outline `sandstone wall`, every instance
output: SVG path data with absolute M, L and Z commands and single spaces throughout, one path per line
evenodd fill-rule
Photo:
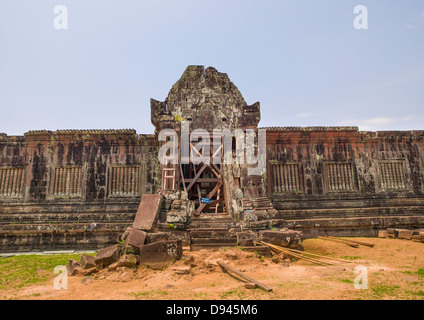
M 267 191 L 278 210 L 298 210 L 299 215 L 307 216 L 310 209 L 330 209 L 334 209 L 375 207 L 386 208 L 394 208 L 398 206 L 413 206 L 416 213 L 423 213 L 424 195 L 423 183 L 424 179 L 424 131 L 362 132 L 355 127 L 317 128 L 278 128 L 267 128 Z M 287 216 L 296 215 L 295 211 L 286 211 Z M 400 212 L 390 211 L 396 214 Z
M 137 135 L 134 130 L 63 130 L 53 132 L 49 131 L 33 131 L 26 133 L 24 137 L 8 137 L 3 134 L 0 138 L 0 193 L 0 201 L 51 201 L 70 200 L 80 203 L 113 201 L 113 199 L 139 199 L 142 193 L 154 193 L 159 183 L 159 179 L 157 167 L 157 144 L 153 135 Z

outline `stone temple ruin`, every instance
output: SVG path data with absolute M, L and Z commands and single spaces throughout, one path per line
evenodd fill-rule
M 0 135 L 0 239 L 2 252 L 78 249 L 99 249 L 97 263 L 106 264 L 116 261 L 122 245 L 138 249 L 137 255 L 146 261 L 173 259 L 181 256 L 181 245 L 188 246 L 193 250 L 240 245 L 247 248 L 253 247 L 256 239 L 285 246 L 300 247 L 302 239 L 325 235 L 338 236 L 376 236 L 380 230 L 391 228 L 419 229 L 424 227 L 424 131 L 400 131 L 364 132 L 355 127 L 280 127 L 258 128 L 260 117 L 260 103 L 248 105 L 237 88 L 226 75 L 211 67 L 189 66 L 172 88 L 164 102 L 151 99 L 151 119 L 156 129 L 155 134 L 138 134 L 133 130 L 84 130 L 30 131 L 21 136 Z M 215 139 L 196 140 L 200 135 L 198 129 L 209 134 L 218 129 L 222 132 L 255 132 L 256 140 L 251 144 L 256 156 L 259 152 L 259 130 L 266 134 L 264 171 L 259 174 L 248 174 L 254 165 L 236 161 L 239 154 L 239 139 L 233 133 L 227 145 L 223 134 Z M 175 132 L 177 144 L 160 134 L 165 130 Z M 232 163 L 215 161 L 223 158 L 229 144 Z M 168 145 L 175 146 L 164 153 L 168 161 L 160 162 L 159 152 Z M 192 155 L 202 156 L 209 161 L 192 162 Z

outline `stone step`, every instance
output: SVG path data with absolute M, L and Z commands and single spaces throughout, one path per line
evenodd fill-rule
M 235 237 L 229 237 L 225 238 L 191 238 L 191 244 L 206 244 L 211 245 L 215 244 L 216 245 L 223 246 L 229 244 L 233 244 L 235 245 L 237 240 L 236 239 Z
M 109 245 L 116 244 L 117 237 L 120 232 L 113 230 L 96 230 L 91 233 L 84 230 L 75 230 L 67 232 L 37 231 L 28 231 L 24 232 L 16 231 L 8 233 L 4 233 L 0 232 L 0 253 L 15 252 L 29 252 L 51 250 L 76 250 L 80 251 L 95 250 L 105 247 Z
M 217 216 L 219 217 L 215 217 L 211 218 L 212 217 L 193 218 L 190 223 L 190 228 L 193 229 L 209 229 L 214 228 L 212 229 L 221 228 L 228 229 L 236 226 L 236 221 L 233 219 L 228 217 L 228 216 L 223 217 Z
M 113 214 L 116 213 L 129 212 L 136 213 L 140 200 L 134 201 L 134 203 L 128 203 L 127 200 L 121 202 L 113 202 L 103 203 L 90 202 L 84 205 L 78 202 L 64 202 L 53 200 L 42 204 L 38 203 L 22 202 L 6 202 L 0 203 L 0 215 L 7 214 L 36 214 L 59 213 L 65 214 L 84 213 L 89 214 L 109 213 Z
M 190 234 L 191 237 L 196 238 L 220 238 L 231 237 L 230 233 L 229 233 L 227 228 L 203 228 L 201 229 L 191 229 L 189 230 Z
M 292 219 L 300 219 L 323 218 L 347 218 L 377 216 L 392 216 L 397 215 L 402 216 L 409 215 L 422 215 L 424 212 L 424 206 L 416 206 L 412 207 L 408 206 L 409 207 L 384 207 L 362 208 L 342 208 L 320 209 L 307 209 L 285 210 L 278 210 L 279 218 Z
M 204 222 L 211 221 L 233 221 L 235 220 L 227 215 L 200 215 L 202 216 L 192 218 L 192 221 L 200 221 Z
M 229 229 L 235 227 L 236 223 L 234 222 L 216 222 L 212 223 L 208 222 L 202 223 L 204 222 L 191 222 L 190 224 L 190 228 L 212 228 L 210 229 L 217 228 L 224 228 Z
M 28 223 L 71 222 L 97 222 L 104 221 L 102 222 L 129 221 L 134 221 L 135 213 L 120 213 L 99 213 L 95 214 L 91 213 L 74 213 L 70 214 L 58 213 L 34 214 L 0 214 L 0 224 L 14 223 L 17 224 L 24 223 Z
M 37 230 L 35 231 L 50 230 L 90 230 L 90 223 L 73 223 L 69 224 L 56 222 L 58 223 L 44 224 L 14 224 L 0 225 L 0 231 L 4 233 L 8 231 L 21 231 L 23 230 L 28 231 Z M 121 223 L 97 223 L 95 230 L 120 230 L 124 231 L 128 227 L 132 225 L 132 220 L 131 222 Z
M 226 244 L 191 244 L 190 247 L 190 251 L 208 250 L 215 251 L 216 251 L 223 247 L 234 247 L 237 245 L 234 243 L 228 243 Z

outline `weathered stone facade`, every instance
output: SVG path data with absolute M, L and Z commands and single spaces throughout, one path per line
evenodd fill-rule
M 164 102 L 151 99 L 152 122 L 156 128 L 156 135 L 139 135 L 133 130 L 81 130 L 31 131 L 22 136 L 9 136 L 0 133 L 0 242 L 3 251 L 33 250 L 49 248 L 61 249 L 70 247 L 99 248 L 108 243 L 116 243 L 116 236 L 132 224 L 142 195 L 160 192 L 163 186 L 162 168 L 158 160 L 159 143 L 157 133 L 166 127 L 180 133 L 181 123 L 175 119 L 183 119 L 189 123 L 190 129 L 230 129 L 256 129 L 260 118 L 260 103 L 248 105 L 227 75 L 212 68 L 189 66 L 179 81 L 173 86 Z M 266 129 L 266 141 L 267 157 L 266 172 L 263 176 L 248 176 L 246 165 L 224 165 L 222 169 L 229 217 L 249 228 L 259 230 L 274 226 L 303 230 L 307 236 L 328 234 L 339 235 L 376 235 L 379 229 L 390 227 L 403 227 L 416 228 L 424 226 L 424 131 L 363 132 L 354 127 L 274 127 Z M 191 206 L 187 206 L 184 201 L 189 201 L 180 184 L 177 195 L 169 196 L 164 201 L 157 229 L 172 233 L 176 239 L 185 239 L 184 228 L 190 221 Z M 243 200 L 260 199 L 252 202 L 252 211 L 243 210 Z M 180 216 L 184 216 L 185 221 L 180 227 L 177 222 Z M 95 230 L 89 230 L 92 223 L 96 223 Z M 266 196 L 273 202 L 267 205 Z

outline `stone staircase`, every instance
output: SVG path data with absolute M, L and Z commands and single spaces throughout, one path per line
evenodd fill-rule
M 193 251 L 205 249 L 210 250 L 217 250 L 221 247 L 232 247 L 236 246 L 237 241 L 234 230 L 230 231 L 236 227 L 236 221 L 227 215 L 219 215 L 215 216 L 211 215 L 201 215 L 203 216 L 192 218 L 188 231 L 190 236 L 190 250 Z
M 100 203 L 83 205 L 71 202 L 41 205 L 37 203 L 23 203 L 19 205 L 12 205 L 0 204 L 0 253 L 54 250 L 94 250 L 111 243 L 116 243 L 117 236 L 123 232 L 127 227 L 131 225 L 134 219 L 137 203 L 124 203 L 116 201 L 108 204 Z M 92 223 L 95 223 L 95 227 L 92 231 Z
M 192 219 L 189 230 L 188 228 L 190 243 L 190 251 L 205 250 L 218 250 L 222 247 L 237 247 L 237 241 L 236 232 L 241 231 L 241 229 L 234 219 L 225 215 L 220 215 L 216 216 L 212 215 L 202 215 L 201 217 L 197 217 Z M 244 251 L 257 253 L 260 256 L 271 257 L 272 254 L 268 246 L 249 246 L 251 245 L 242 247 Z

